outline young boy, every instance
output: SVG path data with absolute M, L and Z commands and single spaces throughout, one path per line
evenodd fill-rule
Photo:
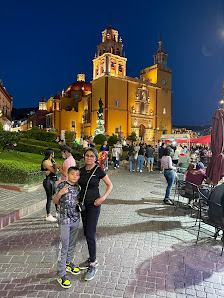
M 79 220 L 79 213 L 77 212 L 76 203 L 78 201 L 80 189 L 77 183 L 80 177 L 80 173 L 78 167 L 70 167 L 68 170 L 68 180 L 62 182 L 57 186 L 57 190 L 56 194 L 53 198 L 53 203 L 55 204 L 59 203 L 60 206 L 58 219 L 61 241 L 59 245 L 59 252 L 57 269 L 58 277 L 58 281 L 60 285 L 64 288 L 70 288 L 71 284 L 66 274 L 66 271 L 70 272 L 73 274 L 79 274 L 80 270 L 72 263 L 74 255 L 74 250 L 78 234 Z

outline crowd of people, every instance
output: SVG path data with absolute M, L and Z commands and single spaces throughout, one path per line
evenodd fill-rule
M 111 182 L 107 174 L 109 157 L 111 157 L 114 170 L 119 167 L 123 150 L 127 152 L 127 159 L 129 163 L 129 171 L 132 172 L 138 171 L 142 174 L 144 166 L 148 172 L 153 172 L 156 160 L 158 170 L 163 173 L 167 183 L 165 194 L 163 200 L 165 204 L 173 205 L 170 195 L 176 175 L 177 167 L 181 155 L 185 155 L 189 156 L 189 150 L 185 147 L 164 146 L 165 144 L 155 148 L 151 145 L 146 144 L 142 142 L 138 142 L 131 144 L 122 143 L 118 141 L 113 146 L 111 152 L 106 140 L 99 149 L 100 153 L 106 153 L 105 167 L 99 166 L 98 154 L 92 137 L 87 140 L 83 140 L 84 160 L 85 166 L 80 169 L 76 166 L 76 162 L 72 155 L 72 149 L 63 140 L 59 140 L 61 154 L 64 159 L 63 165 L 54 161 L 54 152 L 51 148 L 46 150 L 44 159 L 41 164 L 41 168 L 45 173 L 45 177 L 43 183 L 47 198 L 46 207 L 46 220 L 50 222 L 57 222 L 59 227 L 60 237 L 59 253 L 57 268 L 59 284 L 64 288 L 69 288 L 71 284 L 66 272 L 74 274 L 79 274 L 81 270 L 87 270 L 85 276 L 85 280 L 89 280 L 93 279 L 97 271 L 98 262 L 96 255 L 96 230 L 102 202 L 106 199 L 113 187 Z M 88 248 L 89 256 L 87 260 L 77 266 L 73 264 L 74 250 L 78 234 L 80 216 L 82 219 L 83 229 Z M 185 180 L 196 185 L 200 185 L 206 177 L 204 170 L 204 166 L 202 162 L 198 162 L 196 166 L 192 163 L 190 163 L 185 173 Z M 105 193 L 102 197 L 99 192 L 99 183 L 101 179 L 106 185 Z M 51 216 L 51 202 L 55 203 L 56 217 Z M 61 176 L 59 183 L 57 173 Z

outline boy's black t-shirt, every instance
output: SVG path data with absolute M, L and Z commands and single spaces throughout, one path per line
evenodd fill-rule
M 100 180 L 106 176 L 106 174 L 104 170 L 100 167 L 96 165 L 94 168 L 89 171 L 87 172 L 88 171 L 84 167 L 80 169 L 80 178 L 78 182 L 81 188 L 80 197 L 80 202 L 82 202 L 84 196 L 87 183 L 94 170 L 96 169 L 95 173 L 94 174 L 90 180 L 89 183 L 85 198 L 85 204 L 93 204 L 96 199 L 99 198 L 100 198 L 99 188 L 99 184 Z M 98 167 L 97 169 L 95 168 Z

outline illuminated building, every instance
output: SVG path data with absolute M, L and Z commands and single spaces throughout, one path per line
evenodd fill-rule
M 3 129 L 5 130 L 9 130 L 11 125 L 11 116 L 13 100 L 12 96 L 7 93 L 6 89 L 3 85 L 1 79 L 0 81 L 0 121 L 3 125 Z
M 124 137 L 130 135 L 132 131 L 136 132 L 138 138 L 152 144 L 157 141 L 162 133 L 171 133 L 172 127 L 172 112 L 171 69 L 167 67 L 167 53 L 163 50 L 161 41 L 159 41 L 159 47 L 157 51 L 154 55 L 154 65 L 146 68 L 140 71 L 140 78 L 131 78 L 126 75 L 126 67 L 127 59 L 123 52 L 123 45 L 122 40 L 119 36 L 118 31 L 110 26 L 102 32 L 102 41 L 97 47 L 97 52 L 93 60 L 93 79 L 91 84 L 85 82 L 85 74 L 78 74 L 77 81 L 68 87 L 66 91 L 62 91 L 62 95 L 57 94 L 49 99 L 47 103 L 47 110 L 48 110 L 46 126 L 48 129 L 54 127 L 60 134 L 66 131 L 74 131 L 77 138 L 86 135 L 93 135 L 97 124 L 97 112 L 99 108 L 99 100 L 101 97 L 103 104 L 105 125 L 105 129 L 108 135 L 117 134 Z

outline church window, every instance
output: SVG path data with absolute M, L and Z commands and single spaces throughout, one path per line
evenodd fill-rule
M 101 56 L 101 49 L 99 52 L 99 56 Z
M 111 39 L 111 36 L 108 32 L 107 37 L 107 39 Z
M 167 110 L 166 112 L 166 107 L 163 107 L 163 114 L 166 114 Z
M 145 103 L 143 102 L 141 102 L 140 109 L 141 114 L 145 114 Z
M 120 100 L 119 99 L 115 99 L 114 102 L 114 106 L 116 107 L 120 107 Z
M 118 134 L 120 129 L 120 127 L 115 127 L 115 134 Z
M 71 122 L 71 127 L 74 128 L 76 127 L 76 122 L 77 121 L 73 120 Z
M 122 72 L 122 66 L 123 65 L 119 64 L 119 72 Z
M 106 51 L 104 47 L 103 52 L 104 54 Z
M 116 55 L 120 55 L 120 51 L 117 47 L 116 54 Z

